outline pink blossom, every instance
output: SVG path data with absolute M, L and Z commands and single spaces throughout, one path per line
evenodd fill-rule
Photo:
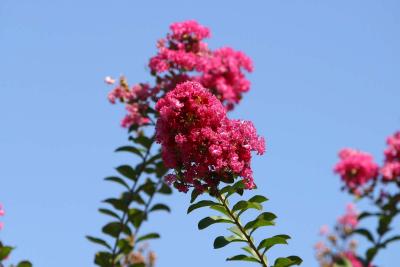
M 242 94 L 250 89 L 250 83 L 246 78 L 243 72 L 245 70 L 249 72 L 253 71 L 253 65 L 250 58 L 240 51 L 236 51 L 229 47 L 224 47 L 214 51 L 203 66 L 202 73 L 198 78 L 198 81 L 202 83 L 204 87 L 208 88 L 221 100 L 228 110 L 232 109 L 235 104 L 239 103 L 242 97 Z
M 342 216 L 338 218 L 338 222 L 344 227 L 349 227 L 350 229 L 354 229 L 357 227 L 358 223 L 358 211 L 357 211 L 355 206 L 353 203 L 349 203 L 346 207 L 346 213 Z
M 5 215 L 5 211 L 4 210 L 2 204 L 0 204 L 0 217 Z M 4 226 L 4 223 L 2 222 L 0 222 L 0 230 L 2 230 Z
M 380 172 L 382 175 L 384 181 L 390 181 L 394 180 L 399 177 L 400 177 L 400 162 L 388 162 L 381 168 Z
M 329 227 L 328 225 L 325 225 L 321 226 L 319 233 L 319 234 L 324 236 L 325 235 L 326 235 L 330 232 Z
M 399 131 L 388 137 L 387 142 L 388 147 L 385 150 L 385 158 L 386 162 L 400 161 L 400 131 Z
M 344 256 L 349 260 L 352 266 L 353 267 L 363 267 L 363 266 L 362 262 L 358 259 L 354 253 L 355 252 L 349 251 L 345 252 L 344 251 Z
M 110 85 L 114 84 L 115 83 L 115 79 L 111 78 L 113 77 L 108 76 L 107 77 L 106 76 L 104 80 L 105 82 L 106 83 Z
M 176 175 L 172 174 L 168 174 L 164 177 L 164 181 L 169 185 L 171 185 L 177 180 Z
M 339 174 L 346 185 L 351 192 L 353 192 L 370 181 L 376 178 L 378 173 L 378 165 L 374 162 L 373 158 L 370 154 L 360 151 L 352 149 L 346 148 L 347 149 L 342 149 L 339 153 L 340 162 L 335 166 L 334 171 Z
M 173 23 L 170 27 L 172 34 L 170 34 L 168 38 L 171 39 L 181 41 L 191 38 L 193 39 L 200 40 L 210 37 L 210 32 L 208 28 L 201 25 L 196 21 L 192 20 L 188 20 L 188 21 Z
M 226 111 L 221 102 L 200 84 L 195 82 L 186 82 L 178 85 L 178 86 L 157 102 L 156 109 L 160 115 L 156 127 L 156 139 L 162 146 L 162 157 L 167 167 L 179 170 L 182 174 L 178 176 L 179 182 L 179 188 L 184 189 L 181 184 L 198 188 L 216 186 L 222 179 L 236 175 L 242 177 L 245 187 L 250 189 L 255 187 L 250 164 L 252 150 L 262 155 L 265 150 L 265 140 L 257 135 L 254 125 L 249 121 L 229 120 L 226 115 Z

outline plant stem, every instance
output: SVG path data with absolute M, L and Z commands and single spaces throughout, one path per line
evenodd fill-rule
M 132 196 L 134 193 L 136 189 L 136 187 L 143 172 L 145 168 L 147 160 L 150 154 L 152 145 L 154 144 L 154 138 L 152 138 L 152 142 L 149 146 L 144 157 L 143 158 L 141 163 L 141 167 L 137 174 L 136 180 L 132 186 L 129 191 L 130 192 L 128 202 L 127 208 L 123 213 L 121 220 L 122 227 L 121 228 L 122 230 L 126 228 L 129 222 L 128 211 L 129 213 L 129 207 L 132 201 Z M 115 267 L 115 261 L 117 256 L 117 252 L 118 244 L 120 240 L 122 231 L 120 231 L 115 241 L 112 252 L 112 258 L 111 267 Z
M 155 187 L 155 191 L 148 199 L 145 205 L 144 213 L 144 217 L 147 221 L 148 212 L 149 214 L 149 209 L 153 199 L 154 199 L 154 196 L 158 190 L 160 185 L 162 184 L 162 178 L 160 177 L 158 182 L 157 183 Z M 137 228 L 135 230 L 134 235 L 133 233 L 133 237 L 135 240 L 137 236 L 143 222 L 141 222 Z M 134 242 L 132 250 L 134 250 L 135 246 L 136 246 L 136 242 Z
M 217 198 L 224 207 L 226 211 L 227 211 L 237 227 L 244 236 L 245 237 L 248 244 L 253 251 L 254 251 L 257 256 L 259 261 L 263 267 L 267 267 L 267 263 L 264 257 L 261 252 L 257 250 L 256 246 L 250 236 L 244 228 L 241 223 L 239 219 L 235 214 L 229 207 L 226 202 L 226 200 L 220 193 L 217 188 L 217 190 L 216 194 Z

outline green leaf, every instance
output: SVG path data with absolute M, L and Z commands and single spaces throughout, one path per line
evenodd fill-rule
M 377 247 L 373 247 L 369 249 L 368 249 L 366 253 L 367 262 L 371 262 L 372 260 L 375 256 L 378 251 L 378 248 Z
M 249 199 L 249 203 L 250 202 L 262 203 L 268 201 L 268 198 L 265 197 L 261 195 L 257 195 L 253 196 L 253 197 Z
M 291 256 L 284 258 L 280 258 L 276 259 L 276 260 L 273 267 L 287 267 L 295 265 L 299 265 L 302 263 L 302 259 L 296 256 Z
M 160 235 L 157 233 L 151 233 L 147 234 L 138 238 L 136 241 L 136 243 L 138 243 L 142 241 L 152 239 L 156 239 L 160 238 Z
M 145 218 L 145 215 L 143 211 L 138 209 L 130 209 L 128 215 L 129 221 L 133 224 L 135 228 L 138 228 L 141 224 Z
M 116 168 L 116 170 L 122 175 L 134 181 L 138 180 L 137 179 L 137 175 L 136 172 L 131 166 L 127 165 L 122 165 Z
M 241 212 L 241 213 L 249 209 L 253 209 L 262 210 L 262 205 L 258 203 L 254 202 L 244 201 L 246 200 L 241 200 L 233 206 L 232 211 L 235 212 L 240 210 Z
M 161 186 L 161 187 L 158 191 L 159 193 L 168 195 L 172 194 L 172 189 L 166 184 L 164 182 Z
M 378 216 L 381 214 L 377 213 L 363 212 L 358 215 L 358 220 L 360 221 L 365 218 L 372 216 Z
M 130 203 L 127 203 L 124 201 L 120 199 L 112 198 L 110 198 L 103 201 L 103 202 L 107 203 L 111 205 L 116 209 L 121 211 L 125 211 L 128 207 L 128 204 Z
M 111 253 L 107 252 L 97 252 L 95 256 L 95 264 L 100 266 L 103 267 L 111 267 L 112 257 Z
M 226 217 L 217 216 L 213 216 L 211 217 L 206 217 L 199 221 L 198 225 L 198 229 L 200 230 L 204 229 L 213 224 L 220 223 L 229 223 L 233 224 L 234 222 L 228 218 Z
M 257 259 L 253 257 L 241 254 L 242 255 L 238 255 L 225 259 L 228 261 L 242 261 L 255 262 L 259 263 L 261 262 Z
M 275 245 L 280 244 L 288 244 L 287 241 L 289 238 L 290 240 L 290 236 L 286 235 L 277 235 L 270 238 L 267 238 L 261 241 L 257 248 L 259 250 L 263 249 L 264 248 L 266 252 L 268 250 Z
M 136 263 L 129 266 L 130 267 L 146 267 L 145 263 Z
M 219 212 L 223 214 L 224 215 L 225 215 L 229 218 L 231 218 L 231 216 L 229 212 L 229 210 L 228 212 L 224 206 L 220 204 L 217 204 L 215 205 L 210 206 L 210 208 Z
M 389 244 L 390 243 L 400 240 L 400 235 L 396 235 L 398 236 L 394 236 L 390 238 L 389 238 L 383 242 L 384 247 L 385 246 Z
M 129 190 L 130 188 L 128 184 L 122 179 L 118 177 L 113 176 L 111 177 L 106 177 L 105 180 L 107 181 L 111 181 L 119 184 L 123 186 L 127 189 Z
M 120 222 L 113 222 L 109 223 L 102 228 L 103 233 L 107 234 L 115 238 L 119 236 L 121 232 L 123 232 L 129 235 L 131 234 L 131 233 L 130 229 L 126 226 L 125 226 Z
M 379 235 L 383 235 L 390 230 L 390 228 L 389 226 L 391 222 L 393 217 L 391 216 L 381 216 L 379 220 L 379 225 L 377 229 L 377 233 L 378 231 Z
M 214 241 L 214 249 L 218 249 L 223 247 L 230 243 L 235 242 L 246 242 L 246 240 L 240 239 L 235 236 L 226 237 L 222 236 L 218 236 Z
M 164 210 L 168 212 L 171 212 L 170 208 L 167 205 L 163 204 L 159 203 L 161 204 L 155 204 L 150 210 L 150 212 L 160 210 Z
M 90 236 L 86 236 L 86 238 L 90 241 L 94 243 L 99 244 L 106 247 L 107 248 L 111 249 L 111 247 L 108 243 L 107 245 L 107 242 L 99 238 L 94 237 Z
M 147 149 L 149 149 L 151 146 L 153 142 L 152 139 L 149 138 L 143 135 L 141 135 L 135 138 L 133 138 L 133 141 L 136 143 L 141 145 Z
M 244 235 L 239 228 L 235 225 L 236 226 L 233 226 L 227 229 L 238 237 L 244 239 L 245 239 L 245 236 Z
M 19 263 L 18 263 L 17 267 L 32 267 L 32 264 L 28 261 L 23 261 Z
M 12 247 L 8 246 L 1 246 L 0 249 L 0 262 L 9 256 L 9 255 L 13 249 Z
M 369 240 L 370 242 L 374 243 L 374 238 L 372 234 L 366 229 L 362 228 L 358 229 L 356 229 L 352 231 L 352 234 L 358 234 L 363 236 Z
M 148 196 L 152 196 L 155 192 L 156 190 L 156 186 L 154 182 L 150 179 L 148 178 L 145 183 L 140 186 L 137 190 L 137 192 L 142 191 L 144 191 Z
M 103 214 L 105 214 L 115 218 L 119 220 L 120 220 L 120 217 L 114 212 L 108 209 L 102 208 L 101 207 L 98 211 Z
M 195 189 L 193 189 L 191 194 L 191 198 L 190 203 L 193 203 L 201 193 L 197 190 Z
M 210 200 L 202 200 L 189 206 L 188 210 L 187 211 L 188 214 L 194 210 L 200 208 L 208 206 L 217 205 L 221 205 L 217 203 Z
M 272 213 L 268 212 L 263 212 L 265 213 L 260 214 L 256 219 L 247 223 L 244 228 L 246 229 L 244 230 L 255 229 L 265 226 L 271 226 L 275 224 L 274 221 L 274 220 L 276 217 L 276 215 Z
M 127 152 L 135 154 L 142 158 L 143 158 L 142 151 L 139 149 L 135 147 L 131 146 L 123 146 L 118 148 L 114 151 L 117 152 Z

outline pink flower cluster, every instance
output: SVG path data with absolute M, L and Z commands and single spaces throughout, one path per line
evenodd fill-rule
M 229 47 L 224 47 L 214 51 L 204 67 L 202 71 L 203 73 L 197 80 L 202 83 L 204 87 L 209 88 L 213 91 L 228 109 L 229 110 L 233 109 L 234 105 L 241 101 L 242 93 L 247 92 L 250 88 L 250 82 L 246 78 L 243 72 L 244 69 L 249 72 L 253 72 L 253 65 L 251 60 L 243 53 L 239 51 L 236 51 Z
M 2 205 L 0 203 L 0 217 L 4 216 L 5 214 L 5 212 Z M 4 225 L 1 221 L 0 223 L 0 230 L 2 230 L 4 226 Z
M 151 123 L 148 115 L 149 107 L 149 98 L 155 95 L 157 93 L 147 84 L 137 84 L 130 88 L 125 78 L 126 77 L 121 77 L 120 80 L 119 85 L 116 87 L 109 93 L 108 98 L 111 103 L 115 104 L 117 100 L 118 100 L 126 105 L 127 115 L 123 119 L 121 123 L 122 127 L 128 128 L 133 125 L 137 125 L 139 126 Z M 109 84 L 113 84 L 114 80 L 110 77 L 106 77 L 105 82 Z
M 160 74 L 166 72 L 173 73 L 173 76 L 178 76 L 186 72 L 195 72 L 190 76 L 185 77 L 189 80 L 194 80 L 199 82 L 206 88 L 216 95 L 228 110 L 233 109 L 234 105 L 238 103 L 242 97 L 242 93 L 247 92 L 250 87 L 250 83 L 244 75 L 244 71 L 253 72 L 253 66 L 251 60 L 243 52 L 237 51 L 229 47 L 220 48 L 214 51 L 210 50 L 203 39 L 210 37 L 210 30 L 194 21 L 186 21 L 179 23 L 174 23 L 170 27 L 172 33 L 168 34 L 166 39 L 161 39 L 158 43 L 158 54 L 150 59 L 149 66 L 154 74 Z M 161 80 L 166 78 L 162 76 Z
M 358 211 L 357 211 L 355 206 L 353 203 L 349 203 L 346 207 L 346 212 L 345 214 L 338 218 L 338 222 L 342 227 L 347 229 L 352 230 L 356 228 L 358 224 Z
M 361 187 L 377 177 L 379 168 L 370 154 L 360 151 L 348 148 L 342 149 L 339 153 L 340 162 L 335 166 L 334 171 L 341 176 L 341 178 L 345 183 L 350 192 L 360 194 L 360 187 Z
M 386 148 L 384 152 L 385 156 L 385 161 L 384 165 L 381 169 L 380 171 L 382 175 L 384 181 L 392 181 L 397 179 L 400 178 L 400 131 L 392 135 L 393 136 L 388 137 L 387 142 L 388 147 Z
M 156 103 L 156 109 L 160 115 L 156 127 L 156 139 L 162 146 L 162 156 L 166 167 L 175 169 L 175 174 L 171 174 L 166 177 L 166 181 L 176 187 L 181 191 L 187 192 L 190 186 L 201 192 L 218 185 L 220 181 L 232 179 L 238 176 L 242 177 L 246 188 L 251 189 L 255 187 L 250 164 L 252 150 L 262 155 L 265 150 L 265 140 L 258 136 L 253 124 L 247 121 L 229 120 L 226 115 L 226 110 L 218 99 L 200 84 L 196 82 L 186 82 L 179 85 Z
M 239 103 L 242 98 L 242 94 L 250 89 L 250 83 L 243 73 L 253 71 L 252 61 L 243 53 L 228 47 L 221 48 L 214 51 L 210 49 L 204 39 L 211 36 L 210 29 L 192 20 L 170 24 L 170 31 L 165 38 L 158 41 L 157 46 L 158 50 L 156 55 L 150 58 L 149 65 L 151 73 L 155 78 L 155 83 L 152 87 L 146 83 L 142 83 L 129 88 L 125 78 L 121 77 L 119 85 L 112 90 L 108 97 L 110 102 L 114 104 L 118 99 L 126 105 L 127 114 L 122 123 L 123 127 L 147 125 L 150 121 L 149 110 L 159 98 L 175 88 L 177 84 L 187 81 L 197 81 L 217 96 L 227 110 L 232 110 L 235 104 Z M 106 77 L 105 82 L 111 86 L 116 81 L 111 77 Z

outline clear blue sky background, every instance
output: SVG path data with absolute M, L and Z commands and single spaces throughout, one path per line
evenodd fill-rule
M 400 126 L 399 102 L 400 96 L 400 1 L 338 1 L 192 1 L 154 1 L 0 0 L 0 86 L 1 94 L 0 117 L 0 199 L 7 211 L 6 226 L 0 238 L 18 246 L 12 259 L 30 258 L 37 267 L 77 267 L 92 266 L 93 255 L 97 248 L 84 239 L 85 234 L 98 234 L 106 219 L 96 213 L 101 200 L 117 193 L 118 189 L 101 179 L 114 173 L 113 167 L 123 163 L 134 162 L 131 158 L 113 153 L 113 148 L 126 144 L 127 133 L 118 126 L 124 112 L 122 106 L 111 106 L 105 98 L 109 88 L 102 83 L 104 76 L 126 74 L 131 82 L 151 81 L 145 67 L 149 57 L 154 54 L 156 40 L 165 34 L 170 23 L 195 18 L 212 29 L 213 37 L 209 42 L 212 48 L 228 45 L 244 51 L 253 58 L 256 68 L 251 77 L 252 89 L 231 116 L 254 121 L 260 134 L 267 138 L 268 153 L 254 160 L 255 177 L 261 192 L 271 198 L 266 208 L 278 214 L 278 227 L 264 230 L 263 234 L 288 233 L 293 237 L 289 246 L 275 249 L 271 256 L 297 254 L 304 258 L 304 267 L 317 266 L 312 252 L 320 224 L 333 224 L 351 198 L 339 191 L 340 183 L 331 170 L 336 160 L 336 152 L 345 145 L 369 151 L 381 161 L 385 138 Z M 199 232 L 196 223 L 205 213 L 186 215 L 188 196 L 176 193 L 166 200 L 173 208 L 172 215 L 155 214 L 145 230 L 158 229 L 164 237 L 150 244 L 159 256 L 158 267 L 183 266 L 248 266 L 244 263 L 229 264 L 223 260 L 239 251 L 235 246 L 214 251 L 212 245 L 213 238 L 224 230 L 221 226 Z M 400 245 L 396 245 L 376 259 L 380 266 L 398 267 Z

